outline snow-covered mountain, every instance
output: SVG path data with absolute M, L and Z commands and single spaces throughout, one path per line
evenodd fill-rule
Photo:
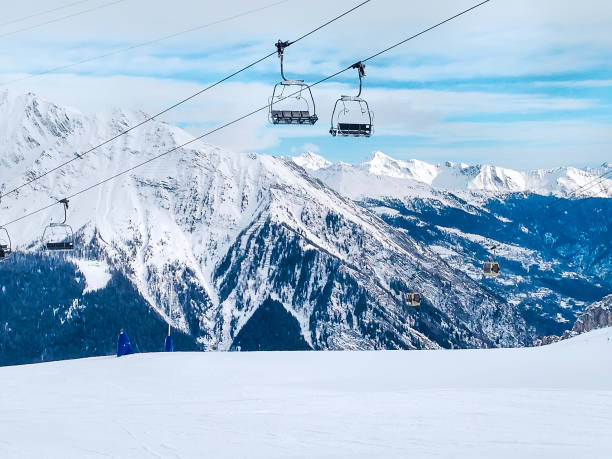
M 480 279 L 482 261 L 494 257 L 501 262 L 503 275 L 494 282 L 485 282 L 486 287 L 509 303 L 516 306 L 536 336 L 562 334 L 571 327 L 588 303 L 598 300 L 612 291 L 612 255 L 610 251 L 612 210 L 611 179 L 595 180 L 599 175 L 612 170 L 607 163 L 597 170 L 581 170 L 570 168 L 521 172 L 489 166 L 471 166 L 449 163 L 434 165 L 417 160 L 398 161 L 376 151 L 368 160 L 357 166 L 341 163 L 307 169 L 309 174 L 378 215 L 385 221 L 434 251 L 456 270 L 463 272 L 474 279 Z M 322 164 L 324 160 L 315 158 L 309 153 L 307 162 L 300 158 L 296 162 Z M 490 247 L 496 247 L 495 253 L 491 254 Z
M 77 234 L 80 252 L 62 257 L 38 254 L 43 226 L 63 216 L 58 205 L 9 226 L 16 250 L 24 253 L 0 265 L 0 279 L 7 303 L 22 304 L 24 295 L 52 311 L 48 325 L 56 336 L 81 322 L 94 307 L 108 315 L 114 306 L 98 298 L 94 303 L 90 284 L 100 289 L 108 275 L 128 279 L 144 302 L 164 320 L 169 320 L 204 349 L 296 348 L 339 349 L 466 347 L 524 344 L 530 340 L 524 320 L 513 306 L 494 296 L 478 282 L 444 262 L 438 254 L 353 201 L 334 192 L 292 162 L 270 156 L 237 154 L 203 144 L 194 144 L 71 199 L 68 220 Z M 0 94 L 1 155 L 0 182 L 3 190 L 10 190 L 146 118 L 145 113 L 122 111 L 90 116 L 41 100 L 33 94 L 17 95 Z M 151 122 L 3 199 L 0 208 L 1 222 L 11 221 L 191 139 L 187 132 L 160 122 Z M 405 306 L 402 293 L 417 290 L 425 296 L 424 306 L 418 311 Z M 19 278 L 27 273 L 40 283 L 42 291 L 27 290 Z M 8 320 L 6 342 L 21 333 Z M 50 293 L 65 287 L 68 282 L 72 293 L 62 292 L 62 302 Z M 88 271 L 86 258 L 95 258 L 104 263 Z M 73 264 L 75 274 L 57 264 L 62 262 Z M 18 307 L 8 308 L 18 319 Z M 32 308 L 32 320 L 42 312 Z M 105 330 L 111 337 L 117 330 Z
M 523 172 L 489 165 L 476 165 L 472 166 L 462 163 L 447 162 L 439 164 L 432 164 L 414 159 L 406 161 L 395 159 L 377 150 L 361 164 L 353 165 L 342 162 L 331 163 L 321 156 L 308 152 L 292 158 L 295 163 L 309 170 L 317 177 L 344 194 L 355 199 L 367 197 L 422 195 L 431 189 L 454 192 L 485 192 L 496 195 L 521 192 L 577 198 L 594 197 L 612 198 L 612 177 L 604 178 L 600 181 L 592 183 L 602 174 L 612 170 L 612 165 L 605 163 L 600 168 L 584 170 L 571 167 L 561 167 L 553 169 L 543 169 Z

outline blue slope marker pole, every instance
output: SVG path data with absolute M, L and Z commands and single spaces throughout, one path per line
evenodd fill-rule
M 164 352 L 174 352 L 174 346 L 173 339 L 171 335 L 171 326 L 172 316 L 171 318 L 172 310 L 172 298 L 173 300 L 172 292 L 173 292 L 171 288 L 169 293 L 168 328 L 168 334 L 165 340 L 164 347 Z
M 165 340 L 164 348 L 164 352 L 173 352 L 174 350 L 173 338 L 171 335 L 171 326 L 172 325 L 168 324 L 168 334 Z
M 130 339 L 126 332 L 122 328 L 118 337 L 117 352 L 117 358 L 125 355 L 133 354 L 133 349 L 131 344 Z

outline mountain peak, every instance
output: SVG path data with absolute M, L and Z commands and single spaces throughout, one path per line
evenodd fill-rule
M 435 166 L 425 162 L 413 159 L 407 161 L 395 159 L 387 155 L 380 151 L 375 151 L 362 163 L 357 167 L 368 173 L 379 176 L 385 176 L 404 179 L 409 179 L 430 184 L 436 174 Z
M 323 157 L 311 151 L 307 151 L 297 156 L 291 157 L 291 160 L 296 164 L 306 169 L 317 170 L 330 166 L 332 163 Z
M 393 162 L 397 162 L 397 160 L 386 154 L 381 151 L 373 151 L 365 160 L 362 164 L 371 164 L 380 163 Z
M 353 197 L 362 196 L 366 189 L 375 195 L 384 195 L 391 192 L 388 188 L 389 182 L 381 181 L 381 177 L 390 177 L 404 182 L 395 182 L 396 188 L 401 193 L 415 193 L 415 181 L 438 190 L 451 191 L 480 191 L 492 193 L 530 192 L 544 195 L 569 196 L 592 180 L 598 179 L 602 172 L 611 167 L 609 162 L 604 163 L 600 169 L 586 170 L 567 166 L 554 169 L 544 169 L 528 171 L 520 171 L 487 164 L 468 165 L 462 162 L 445 161 L 436 165 L 416 159 L 404 160 L 396 159 L 380 151 L 374 151 L 365 161 L 355 166 L 345 164 L 341 167 L 336 167 L 339 163 L 332 164 L 316 154 L 317 167 L 309 167 L 320 178 L 325 175 L 324 183 L 337 188 L 337 182 L 343 182 L 342 189 Z M 581 197 L 612 197 L 612 180 L 605 179 L 596 187 L 590 188 L 587 194 L 581 194 Z M 361 183 L 349 183 L 343 177 L 351 170 L 361 174 Z M 334 173 L 341 173 L 341 176 L 334 178 Z M 364 186 L 365 182 L 371 183 L 371 187 Z

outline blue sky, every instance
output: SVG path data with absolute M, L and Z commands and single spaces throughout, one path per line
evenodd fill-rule
M 588 5 L 564 0 L 496 0 L 369 63 L 363 93 L 375 114 L 375 136 L 369 139 L 332 138 L 328 133 L 331 108 L 338 95 L 354 92 L 357 79 L 353 71 L 313 89 L 320 119 L 316 126 L 270 127 L 264 113 L 212 136 L 209 142 L 232 149 L 282 155 L 314 150 L 331 160 L 358 162 L 376 149 L 401 159 L 416 158 L 436 163 L 445 160 L 492 164 L 524 169 L 564 165 L 593 166 L 612 160 L 612 37 L 608 31 L 612 20 L 612 5 L 602 0 L 588 0 Z M 359 2 L 345 0 L 300 2 L 292 0 L 246 16 L 47 75 L 7 84 L 1 83 L 195 27 L 276 2 L 271 0 L 225 2 L 178 0 L 171 3 L 159 0 L 129 0 L 65 20 L 60 17 L 105 4 L 109 0 L 92 0 L 85 3 L 0 27 L 0 90 L 33 91 L 46 98 L 89 113 L 121 107 L 153 113 L 274 49 L 276 39 L 292 39 Z M 466 0 L 432 0 L 426 4 L 393 0 L 372 0 L 368 5 L 286 50 L 287 75 L 313 82 L 474 4 Z M 278 60 L 274 57 L 167 115 L 164 119 L 196 134 L 265 104 L 278 77 Z M 3 22 L 72 2 L 33 0 L 6 7 Z M 57 22 L 9 35 L 5 35 L 55 18 Z

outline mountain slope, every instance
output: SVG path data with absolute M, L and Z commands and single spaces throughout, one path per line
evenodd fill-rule
M 339 163 L 307 172 L 336 190 L 376 213 L 389 224 L 401 230 L 436 253 L 456 270 L 480 281 L 482 262 L 493 256 L 502 264 L 502 276 L 494 280 L 482 279 L 482 285 L 499 297 L 516 306 L 535 336 L 560 335 L 567 331 L 589 303 L 600 299 L 612 291 L 612 254 L 609 249 L 611 237 L 612 199 L 604 197 L 590 197 L 570 200 L 555 195 L 555 185 L 571 183 L 572 169 L 568 167 L 556 184 L 550 189 L 550 178 L 543 170 L 526 174 L 544 178 L 533 187 L 545 194 L 507 192 L 512 188 L 502 180 L 500 168 L 459 165 L 431 165 L 418 161 L 396 161 L 377 151 L 368 161 L 356 166 Z M 486 170 L 498 171 L 495 181 L 502 192 L 491 192 L 483 185 Z M 516 176 L 515 184 L 526 173 L 504 172 L 507 177 Z M 582 189 L 586 193 L 598 194 L 597 187 Z M 456 169 L 463 171 L 460 175 L 449 178 L 449 173 Z M 580 171 L 580 176 L 594 174 L 595 171 Z M 489 249 L 497 247 L 493 255 Z
M 200 143 L 193 148 L 183 149 L 101 186 L 71 201 L 68 220 L 76 232 L 81 250 L 60 259 L 72 265 L 71 257 L 103 259 L 110 268 L 131 281 L 141 298 L 163 318 L 196 340 L 203 349 L 230 349 L 242 329 L 268 299 L 280 302 L 298 323 L 301 337 L 287 337 L 288 342 L 303 340 L 313 349 L 345 349 L 513 346 L 532 340 L 518 311 L 468 277 L 453 270 L 432 251 L 357 204 L 336 193 L 289 161 L 268 156 L 236 154 Z M 1 182 L 6 191 L 66 160 L 145 118 L 145 113 L 117 111 L 92 117 L 42 101 L 33 95 L 4 95 L 0 107 L 6 151 L 2 156 Z M 188 134 L 164 123 L 152 122 L 4 199 L 0 210 L 4 221 L 19 217 L 190 139 Z M 10 226 L 17 248 L 27 253 L 38 251 L 41 231 L 49 221 L 61 219 L 61 209 L 57 206 Z M 402 303 L 403 291 L 420 290 L 427 300 L 421 310 L 411 310 Z M 5 300 L 12 301 L 17 295 L 42 294 L 20 290 L 6 293 Z M 44 256 L 31 257 L 32 268 L 47 263 Z M 67 324 L 53 323 L 59 335 Z M 59 288 L 50 277 L 45 288 Z M 10 333 L 3 338 L 9 342 L 14 336 Z

